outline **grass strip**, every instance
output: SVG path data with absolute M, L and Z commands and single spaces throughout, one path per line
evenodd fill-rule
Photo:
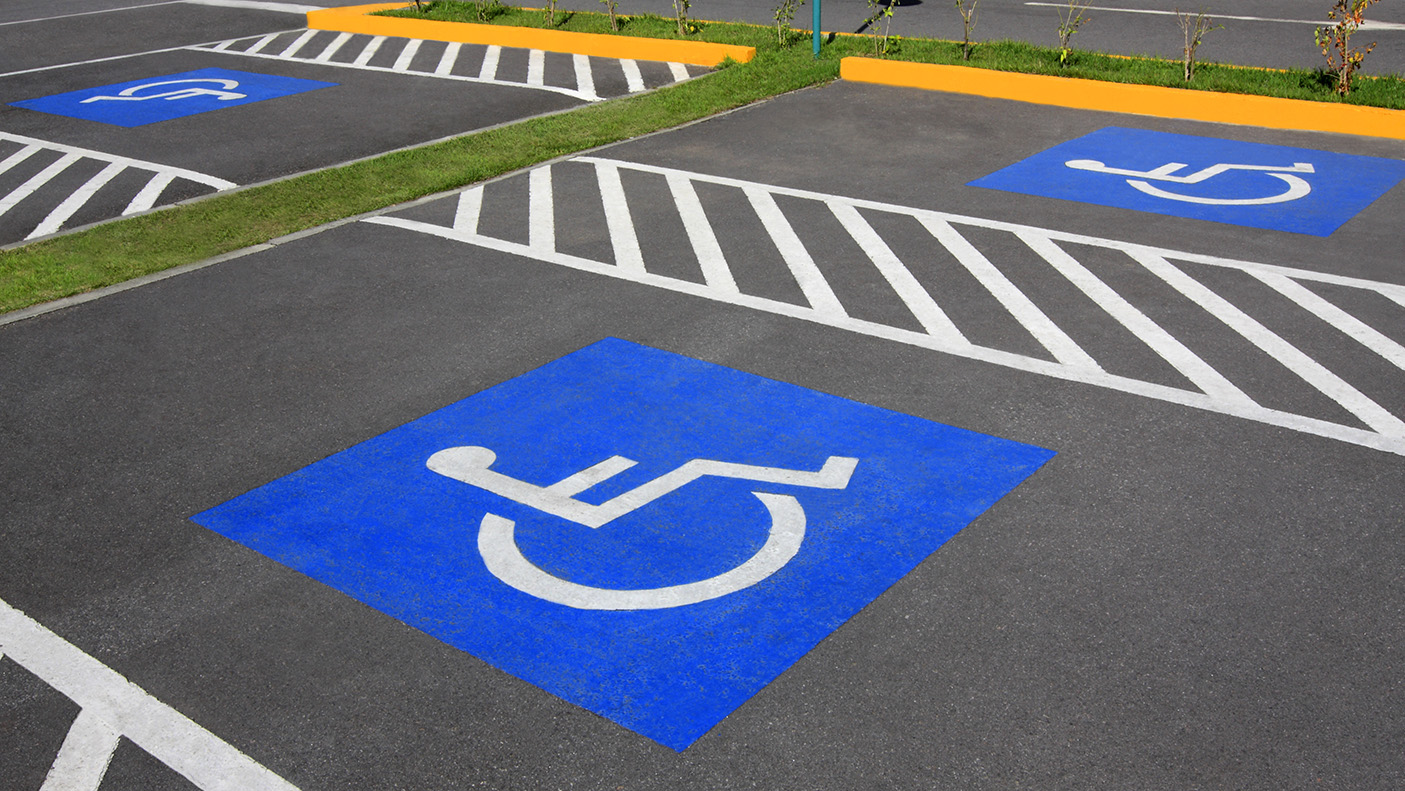
M 0 313 L 80 293 L 258 244 L 325 223 L 471 184 L 560 156 L 676 126 L 786 92 L 837 78 L 839 52 L 814 61 L 809 51 L 798 47 L 780 49 L 774 41 L 749 64 L 728 66 L 710 75 L 639 96 L 622 98 L 381 157 L 228 194 L 0 252 Z

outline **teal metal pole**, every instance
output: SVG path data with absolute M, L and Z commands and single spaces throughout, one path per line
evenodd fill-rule
M 812 9 L 812 38 L 813 58 L 818 59 L 820 54 L 821 38 L 820 26 L 821 24 L 821 0 L 810 0 L 813 4 Z

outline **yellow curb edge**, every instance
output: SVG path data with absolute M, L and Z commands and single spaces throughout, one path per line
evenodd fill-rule
M 1259 96 L 1129 84 L 998 71 L 960 66 L 928 64 L 860 57 L 841 58 L 840 79 L 958 93 L 1072 108 L 1282 129 L 1327 132 L 1405 140 L 1405 111 Z
M 751 61 L 756 48 L 694 41 L 680 41 L 457 22 L 448 22 L 396 17 L 367 16 L 377 11 L 407 7 L 413 3 L 389 2 L 308 11 L 307 18 L 309 29 L 451 42 L 494 45 L 610 58 L 661 61 L 715 67 L 728 57 L 739 63 Z

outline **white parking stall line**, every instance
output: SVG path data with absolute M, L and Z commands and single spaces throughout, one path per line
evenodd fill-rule
M 408 70 L 423 41 L 419 39 L 408 39 L 391 69 L 398 72 L 404 72 Z
M 271 33 L 260 38 L 248 49 L 243 51 L 241 54 L 251 55 L 259 53 L 275 40 L 282 33 Z M 221 44 L 231 44 L 238 40 L 234 40 L 229 42 L 221 42 Z
M 1216 20 L 1222 20 L 1311 25 L 1321 28 L 1324 24 L 1324 20 L 1313 20 L 1233 15 L 1215 13 L 1212 17 Z M 1174 16 L 1180 12 L 1172 10 L 1144 9 L 1092 6 L 1087 6 L 1085 10 L 1108 12 L 1164 16 Z M 1405 24 L 1367 20 L 1360 27 L 1360 31 L 1367 32 L 1385 30 L 1405 30 Z M 1045 2 L 1024 2 L 1025 6 L 1040 7 L 1067 8 L 1067 3 Z
M 688 80 L 691 76 L 684 64 L 676 62 L 668 62 L 668 66 L 675 82 L 680 82 Z
M 501 47 L 497 45 L 489 45 L 485 51 L 484 59 L 481 65 L 478 78 L 484 81 L 491 81 L 495 80 L 500 58 L 501 51 Z
M 881 237 L 854 207 L 838 201 L 829 201 L 828 205 L 833 213 L 902 300 L 906 306 L 928 333 L 954 344 L 969 343 L 967 339 L 916 278 L 904 265 Z
M 483 194 L 483 186 L 476 186 L 461 193 L 456 209 L 453 225 L 454 229 L 467 233 L 477 233 L 481 210 Z
M 73 153 L 65 153 L 58 159 L 33 176 L 4 197 L 0 199 L 0 215 L 3 215 L 27 197 L 81 159 L 81 156 Z
M 41 789 L 45 791 L 95 791 L 99 786 L 119 737 L 126 739 L 204 791 L 297 791 L 296 787 L 162 702 L 0 599 L 0 655 L 9 658 L 81 707 Z
M 615 260 L 598 261 L 560 252 L 533 231 L 529 245 L 485 235 L 461 222 L 452 227 L 392 215 L 366 220 L 690 295 L 769 312 L 1029 372 L 1110 389 L 1405 455 L 1405 422 L 1327 366 L 1338 358 L 1320 352 L 1315 359 L 1179 268 L 1179 263 L 1226 268 L 1250 274 L 1282 293 L 1328 333 L 1316 341 L 1364 346 L 1383 359 L 1379 368 L 1351 370 L 1351 374 L 1382 388 L 1378 377 L 1397 377 L 1405 367 L 1405 348 L 1306 286 L 1320 283 L 1379 294 L 1405 307 L 1404 286 L 1312 271 L 1159 248 L 1084 235 L 585 155 L 555 166 L 559 178 L 592 178 L 597 183 Z M 1184 379 L 1180 386 L 1110 371 L 1123 369 L 1123 347 L 1106 347 L 1096 360 L 1036 304 L 1045 298 L 1044 290 L 1023 291 L 963 233 L 967 228 L 1012 235 L 1048 266 L 1036 276 L 1066 281 Z M 924 287 L 883 236 L 901 232 L 893 225 L 880 234 L 865 214 L 912 217 L 1005 311 L 1053 356 L 1053 360 L 971 340 L 939 292 Z M 858 318 L 836 308 L 841 296 L 811 296 L 834 291 L 801 243 L 807 232 L 780 213 L 777 197 L 818 202 L 828 207 L 924 331 Z M 713 227 L 698 197 L 696 185 L 736 189 L 756 213 L 766 236 L 778 250 L 809 304 L 797 304 L 740 292 L 717 242 L 718 230 Z M 1259 403 L 1236 381 L 1246 373 L 1233 364 L 1213 365 L 1192 347 L 1230 342 L 1230 337 L 1246 340 L 1280 365 L 1284 384 L 1300 379 L 1360 420 L 1279 409 Z M 1195 320 L 1194 327 L 1220 326 L 1223 342 L 1211 336 L 1180 337 L 1145 313 L 1112 282 L 1098 276 L 1072 251 L 1093 248 L 1119 253 L 1126 264 L 1146 270 L 1185 311 L 1200 311 L 1216 319 L 1214 326 Z M 703 271 L 703 283 L 647 272 L 635 225 L 676 209 Z M 620 174 L 627 171 L 665 176 L 675 205 L 640 203 L 632 212 Z M 547 191 L 533 188 L 531 223 L 548 214 Z M 491 187 L 473 198 L 473 216 L 486 209 L 495 194 Z M 576 212 L 580 199 L 553 207 L 556 212 Z
M 317 35 L 318 31 L 314 30 L 307 30 L 300 35 L 283 50 L 279 53 L 278 57 L 287 59 L 293 57 L 298 52 Z
M 450 75 L 460 53 L 461 52 L 462 44 L 458 42 L 448 42 L 434 71 L 437 76 L 443 76 Z
M 629 59 L 621 59 L 620 64 L 626 79 L 629 92 L 634 93 L 645 90 L 645 85 L 639 65 L 635 60 Z
M 367 65 L 377 52 L 387 38 L 384 36 L 373 36 L 362 50 L 352 62 L 353 66 L 363 66 Z
M 26 238 L 27 240 L 55 233 L 101 188 L 126 169 L 125 165 L 110 163 L 56 207 Z
M 573 58 L 573 62 L 578 90 L 582 95 L 591 99 L 599 99 L 596 89 L 589 57 L 585 55 L 575 54 Z
M 700 265 L 705 281 L 710 288 L 726 293 L 739 293 L 737 287 L 711 225 L 707 218 L 691 179 L 677 172 L 666 174 L 668 185 L 673 196 L 686 233 Z
M 545 52 L 541 50 L 533 49 L 529 53 L 527 84 L 533 86 L 542 86 L 544 82 Z
M 43 149 L 42 146 L 34 144 L 28 144 L 19 149 L 4 160 L 0 162 L 0 174 L 4 173 L 26 160 Z M 0 139 L 4 139 L 1 135 Z
M 135 168 L 168 172 L 178 177 L 193 181 L 218 189 L 229 189 L 238 185 L 228 181 L 187 169 L 166 166 L 80 147 L 45 141 L 21 135 L 0 131 L 0 141 L 8 141 L 50 150 L 76 154 L 85 157 L 104 161 L 118 163 Z
M 536 251 L 555 251 L 554 204 L 550 167 L 543 167 L 532 170 L 529 175 L 529 246 Z
M 917 219 L 932 236 L 939 241 L 976 280 L 989 293 L 1058 361 L 1067 367 L 1094 371 L 1101 371 L 1101 366 L 1021 291 L 980 252 L 944 219 L 921 214 Z
M 139 213 L 151 209 L 164 191 L 175 178 L 174 174 L 166 172 L 161 172 L 155 174 L 131 200 L 123 212 L 123 216 Z
M 90 709 L 82 709 L 74 720 L 39 791 L 98 791 L 113 756 L 122 737 Z
M 759 189 L 748 189 L 745 194 L 807 300 L 814 309 L 838 316 L 848 315 L 843 306 L 823 276 L 815 262 L 769 192 Z
M 188 4 L 216 7 L 223 7 L 240 9 L 272 11 L 303 15 L 312 11 L 321 10 L 321 6 L 276 2 L 270 2 L 266 0 L 181 0 Z
M 601 160 L 595 163 L 608 230 L 611 238 L 616 267 L 637 275 L 646 273 L 641 250 L 623 187 L 619 169 L 614 163 Z
M 349 41 L 354 37 L 352 33 L 342 32 L 330 43 L 325 47 L 321 53 L 314 58 L 314 62 L 329 62 L 334 55 Z

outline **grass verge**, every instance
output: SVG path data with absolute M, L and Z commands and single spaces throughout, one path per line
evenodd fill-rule
M 796 33 L 781 47 L 774 28 L 754 25 L 699 22 L 687 38 L 756 47 L 757 57 L 750 63 L 725 67 L 715 74 L 645 95 L 619 99 L 340 167 L 100 226 L 0 253 L 0 313 L 80 293 L 258 244 L 311 227 L 481 181 L 549 159 L 683 124 L 775 95 L 835 79 L 842 56 L 872 54 L 872 42 L 860 36 L 831 37 L 818 60 L 812 59 L 806 36 Z M 962 61 L 958 43 L 905 38 L 891 43 L 889 58 L 1184 88 L 1178 62 L 1076 52 L 1067 68 L 1059 68 L 1057 51 L 1015 42 L 979 43 L 970 62 Z M 1340 102 L 1330 90 L 1330 77 L 1306 70 L 1279 72 L 1202 63 L 1193 88 Z M 1364 77 L 1346 102 L 1405 110 L 1405 79 Z M 645 15 L 624 17 L 621 34 L 678 39 L 674 20 Z M 556 28 L 584 32 L 609 33 L 608 18 L 598 13 L 560 12 Z M 446 1 L 435 4 L 427 16 L 452 21 L 479 21 L 476 4 Z M 490 10 L 494 23 L 546 26 L 541 11 Z

